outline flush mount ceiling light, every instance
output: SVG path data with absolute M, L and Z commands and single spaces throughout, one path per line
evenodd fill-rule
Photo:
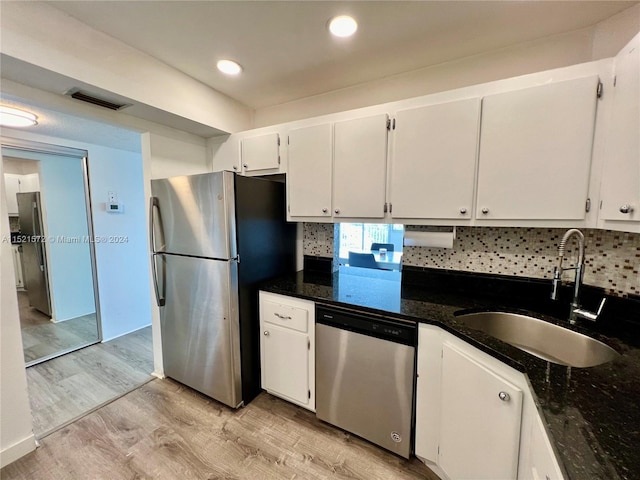
M 352 35 L 357 31 L 358 25 L 354 18 L 350 16 L 345 15 L 341 15 L 335 17 L 330 20 L 329 25 L 329 29 L 331 33 L 335 36 L 340 37 L 348 37 Z
M 217 67 L 219 71 L 228 75 L 238 75 L 242 71 L 242 67 L 237 63 L 231 60 L 224 59 L 217 62 Z
M 25 127 L 32 126 L 37 124 L 37 116 L 29 112 L 10 107 L 0 106 L 0 126 L 9 127 Z

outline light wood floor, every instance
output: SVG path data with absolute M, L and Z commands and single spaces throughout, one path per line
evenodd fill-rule
M 34 433 L 38 439 L 89 411 L 130 391 L 150 380 L 153 369 L 153 358 L 151 334 L 151 326 L 105 343 L 97 344 L 27 368 L 28 390 L 33 419 Z
M 45 438 L 37 450 L 4 468 L 0 473 L 3 480 L 24 479 L 34 480 L 45 479 L 164 479 L 168 480 L 205 479 L 360 479 L 365 480 L 388 479 L 398 480 L 419 479 L 438 480 L 437 476 L 416 459 L 408 461 L 317 420 L 313 413 L 263 393 L 246 407 L 235 411 L 169 379 L 161 380 L 155 379 L 136 390 Z
M 50 317 L 29 306 L 28 293 L 23 291 L 18 291 L 18 302 L 25 362 L 27 363 L 38 359 L 50 356 L 62 351 L 89 344 L 98 340 L 97 318 L 95 313 L 55 323 L 51 322 Z

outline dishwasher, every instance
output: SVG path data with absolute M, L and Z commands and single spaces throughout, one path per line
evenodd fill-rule
M 354 434 L 408 459 L 412 450 L 412 433 L 415 374 L 415 348 L 417 341 L 417 326 L 414 322 L 388 319 L 366 314 L 318 305 L 316 311 L 316 415 L 320 419 Z

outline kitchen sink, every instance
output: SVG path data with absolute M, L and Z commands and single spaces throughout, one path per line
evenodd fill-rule
M 617 352 L 603 343 L 590 337 L 536 318 L 529 317 L 524 315 L 500 312 L 480 312 L 460 315 L 458 320 L 467 327 L 484 332 L 509 344 L 547 361 L 562 365 L 577 367 L 590 367 L 609 362 L 619 356 Z

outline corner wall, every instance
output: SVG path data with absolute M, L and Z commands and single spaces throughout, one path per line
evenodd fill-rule
M 28 396 L 18 309 L 13 268 L 11 243 L 3 241 L 0 244 L 0 433 L 0 468 L 12 462 L 35 449 L 35 438 L 32 431 L 32 422 Z M 0 232 L 3 240 L 10 237 L 4 182 L 0 182 Z M 3 178 L 3 167 L 0 161 L 0 178 Z

